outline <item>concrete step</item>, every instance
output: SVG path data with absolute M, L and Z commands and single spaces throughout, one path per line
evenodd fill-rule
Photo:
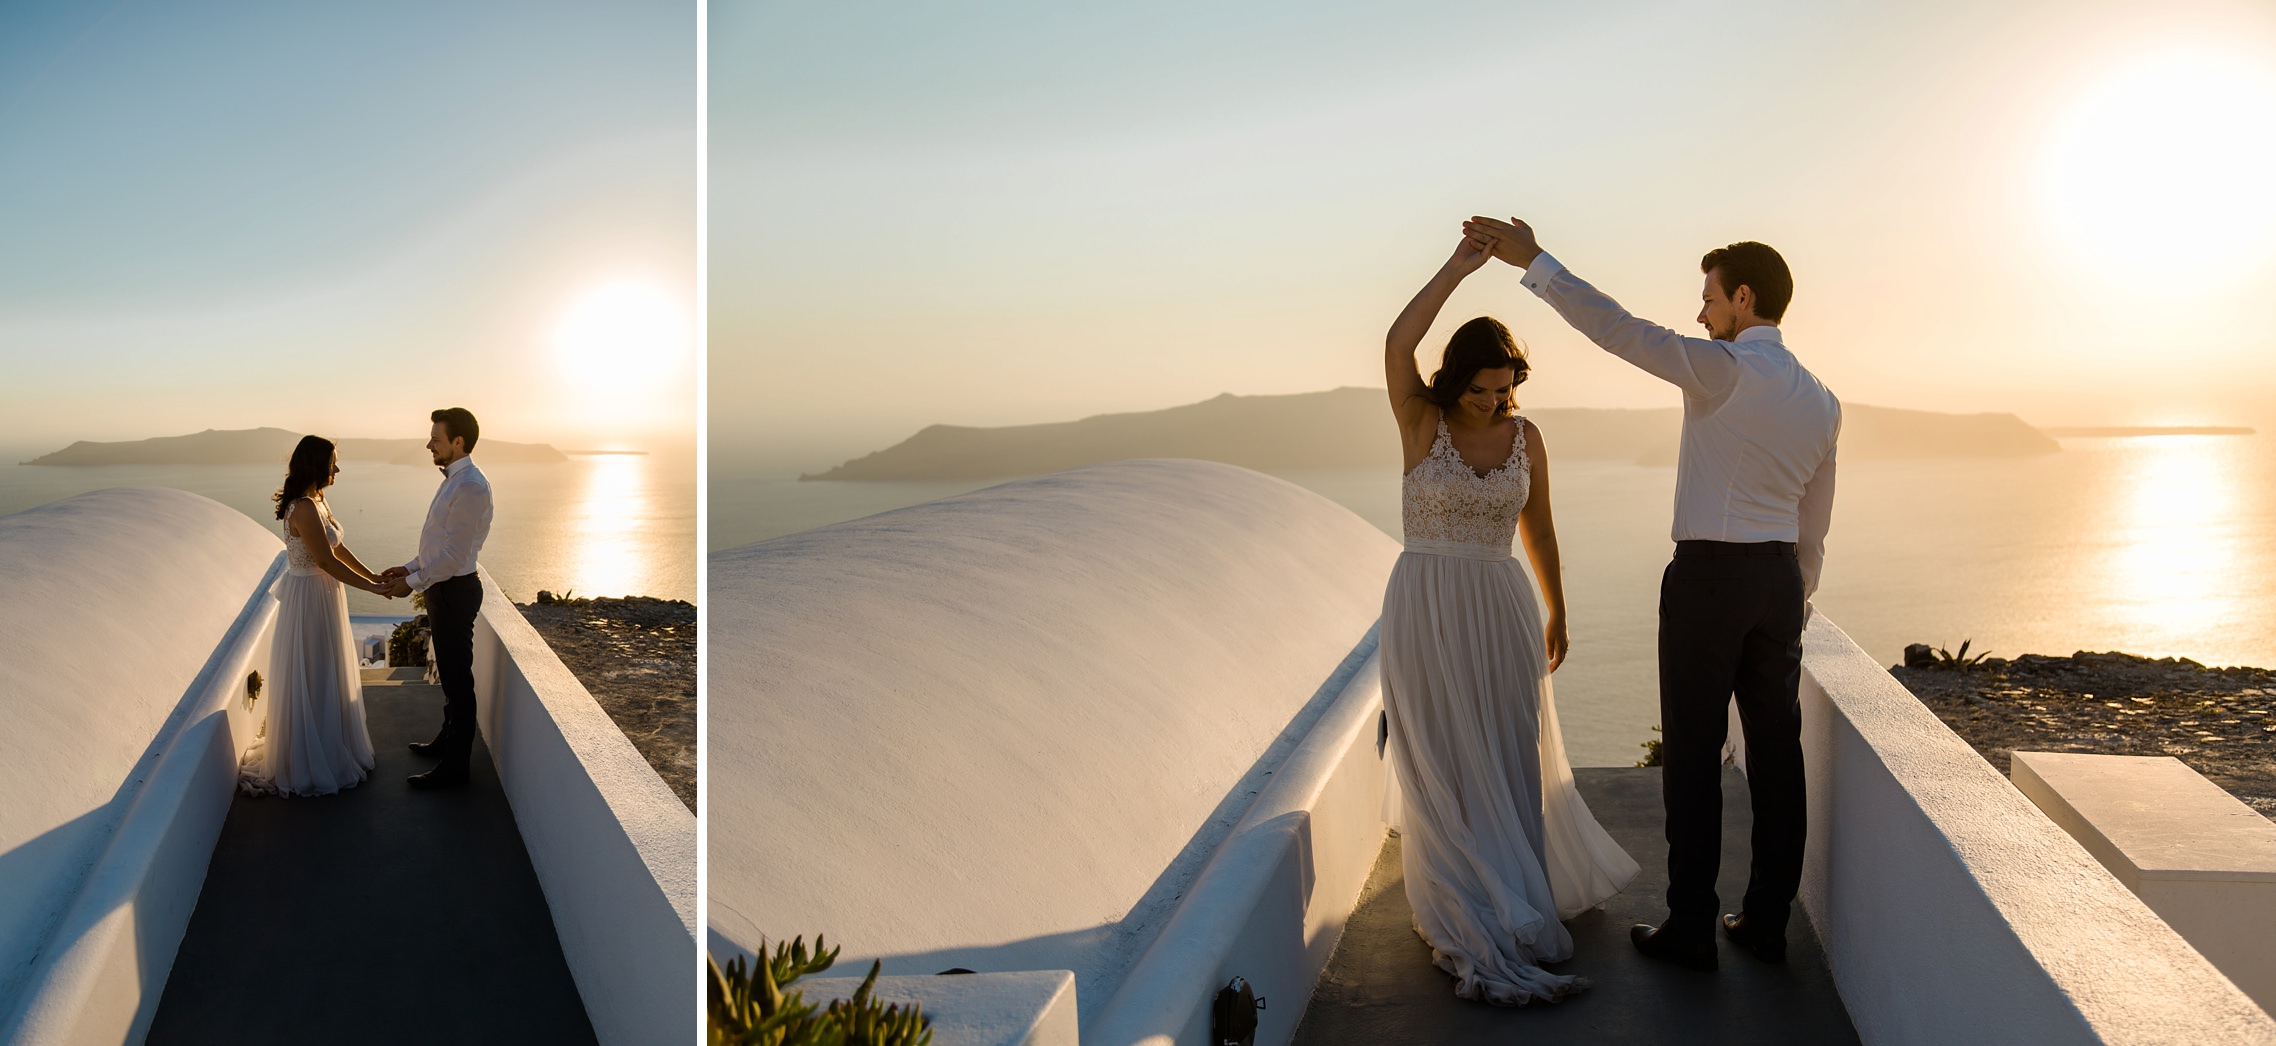
M 424 681 L 426 669 L 422 667 L 403 667 L 383 666 L 381 667 L 365 667 L 360 670 L 362 683 L 366 685 L 394 683 L 416 683 Z

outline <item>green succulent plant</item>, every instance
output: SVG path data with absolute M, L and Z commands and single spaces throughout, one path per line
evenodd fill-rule
M 737 956 L 723 968 L 708 957 L 708 1042 L 713 1046 L 928 1046 L 932 1038 L 930 1023 L 918 1006 L 883 1005 L 871 995 L 883 964 L 876 962 L 851 999 L 835 1000 L 822 1009 L 806 1001 L 801 992 L 786 989 L 799 978 L 830 969 L 840 952 L 818 935 L 812 953 L 807 950 L 802 936 L 789 943 L 777 942 L 771 957 L 765 955 L 764 941 L 755 962 Z
M 1964 671 L 1976 667 L 1991 653 L 1987 650 L 1978 653 L 1972 658 L 1968 657 L 1968 650 L 1973 640 L 1964 640 L 1956 654 L 1941 647 L 1936 649 L 1937 667 Z

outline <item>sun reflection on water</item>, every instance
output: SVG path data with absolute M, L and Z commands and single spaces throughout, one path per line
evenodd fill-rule
M 645 595 L 650 572 L 649 553 L 640 537 L 643 524 L 653 518 L 658 510 L 643 458 L 627 455 L 597 455 L 578 459 L 576 464 L 587 472 L 580 496 L 572 510 L 570 591 L 583 596 Z
M 2130 615 L 2140 632 L 2172 638 L 2205 632 L 2238 611 L 2240 553 L 2238 476 L 2215 436 L 2157 437 L 2134 458 L 2130 476 L 2116 477 L 2121 495 L 2109 537 L 2114 545 L 2107 559 L 2109 590 L 2130 607 Z

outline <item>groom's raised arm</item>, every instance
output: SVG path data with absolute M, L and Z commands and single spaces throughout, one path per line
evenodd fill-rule
M 1635 317 L 1609 297 L 1567 270 L 1561 262 L 1541 249 L 1530 225 L 1514 217 L 1509 222 L 1475 215 L 1464 226 L 1465 235 L 1483 235 L 1492 242 L 1495 257 L 1526 271 L 1522 282 L 1556 310 L 1571 325 L 1598 346 L 1689 393 L 1713 398 L 1730 390 L 1737 380 L 1738 366 L 1728 347 L 1712 340 L 1685 337 L 1672 330 Z
M 1710 397 L 1728 392 L 1736 381 L 1738 366 L 1730 350 L 1717 341 L 1689 337 L 1632 315 L 1613 299 L 1580 278 L 1544 250 L 1525 268 L 1522 283 L 1558 312 L 1567 323 L 1603 349 L 1691 394 Z

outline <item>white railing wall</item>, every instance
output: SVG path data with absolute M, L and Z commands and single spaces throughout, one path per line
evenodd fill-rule
M 1802 711 L 1811 821 L 1801 901 L 1822 941 L 1840 994 L 1866 1046 L 1967 1042 L 2091 1043 L 2276 1043 L 2276 1023 L 1823 615 L 1813 617 L 1805 637 Z
M 559 940 L 596 1035 L 605 1046 L 691 1043 L 699 1037 L 696 895 L 696 819 L 485 572 L 485 601 L 476 627 L 475 664 L 480 725 L 548 903 Z
M 1348 662 L 1342 688 L 1280 765 L 1227 837 L 1221 842 L 1163 928 L 1083 1032 L 1083 1043 L 1104 1046 L 1205 1046 L 1210 1043 L 1211 1003 L 1217 991 L 1237 975 L 1270 1003 L 1258 1016 L 1257 1046 L 1283 1046 L 1292 1039 L 1317 980 L 1333 953 L 1384 844 L 1384 765 L 1374 746 L 1383 697 L 1373 631 Z
M 248 710 L 246 679 L 250 672 L 265 669 L 278 604 L 268 593 L 284 566 L 280 552 L 152 745 L 147 774 L 32 969 L 20 1009 L 0 1035 L 7 1046 L 105 1046 L 141 1042 L 154 1017 L 172 962 L 192 915 L 238 782 L 238 755 L 258 729 Z

